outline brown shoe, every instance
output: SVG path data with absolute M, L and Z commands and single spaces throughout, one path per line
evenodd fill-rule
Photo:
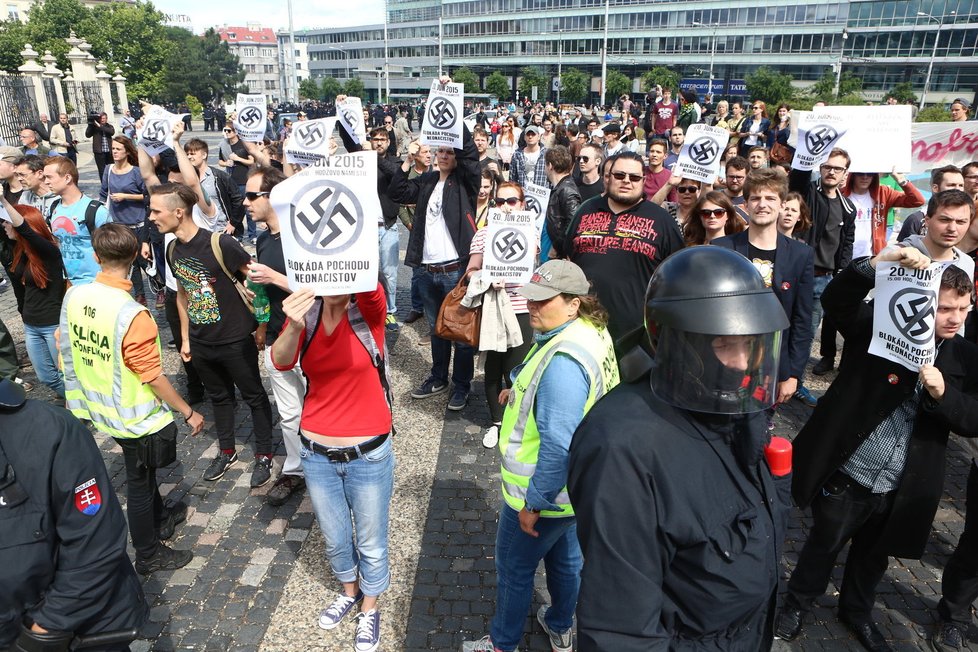
M 267 502 L 273 506 L 279 506 L 285 503 L 293 493 L 305 487 L 305 482 L 303 478 L 299 476 L 289 475 L 282 474 L 274 484 L 272 488 L 267 492 L 266 497 Z

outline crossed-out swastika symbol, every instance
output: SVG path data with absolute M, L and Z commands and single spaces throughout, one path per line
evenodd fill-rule
M 689 151 L 691 159 L 698 164 L 705 166 L 711 164 L 716 158 L 719 152 L 719 147 L 714 139 L 708 137 L 704 137 L 695 141 L 690 147 Z
M 336 182 L 318 180 L 296 193 L 291 209 L 292 215 L 292 231 L 298 245 L 307 251 L 320 255 L 327 254 L 332 255 L 342 253 L 356 243 L 363 228 L 364 220 L 357 218 L 363 213 L 360 203 L 352 192 L 346 187 Z
M 320 123 L 309 123 L 300 127 L 295 130 L 295 136 L 300 145 L 309 149 L 313 149 L 322 145 L 325 140 L 325 132 Z
M 455 125 L 457 118 L 457 113 L 453 104 L 448 100 L 444 98 L 436 98 L 432 102 L 429 108 L 428 117 L 432 126 L 439 129 L 449 129 Z
M 498 232 L 493 239 L 492 247 L 498 258 L 504 262 L 516 262 L 523 259 L 528 249 L 526 239 L 523 233 L 516 229 L 503 229 Z
M 818 125 L 808 131 L 806 139 L 810 153 L 817 156 L 823 152 L 838 136 L 838 132 L 830 125 Z
M 148 121 L 143 136 L 145 139 L 157 141 L 164 141 L 168 132 L 168 122 L 160 119 Z
M 252 106 L 243 108 L 238 116 L 238 122 L 248 128 L 256 127 L 261 121 L 263 116 L 262 112 L 259 108 Z
M 891 318 L 898 331 L 912 343 L 919 345 L 928 344 L 933 338 L 933 324 L 931 320 L 935 314 L 936 294 L 932 291 L 913 288 L 906 288 L 895 293 L 890 302 L 889 309 Z
M 539 201 L 536 197 L 531 196 L 527 195 L 525 200 L 526 208 L 529 211 L 535 212 L 538 215 L 542 213 L 542 207 Z

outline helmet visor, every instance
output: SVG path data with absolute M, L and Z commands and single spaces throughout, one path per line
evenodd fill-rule
M 654 366 L 651 376 L 651 387 L 659 398 L 676 407 L 690 411 L 718 414 L 741 414 L 759 411 L 770 407 L 776 399 L 777 370 L 781 344 L 781 331 L 754 335 L 716 335 L 693 333 L 664 326 L 659 331 Z

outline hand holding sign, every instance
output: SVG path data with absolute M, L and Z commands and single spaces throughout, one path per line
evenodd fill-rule
M 930 259 L 910 247 L 893 247 L 886 249 L 870 263 L 876 265 L 876 292 L 873 308 L 873 338 L 867 351 L 871 354 L 895 362 L 914 371 L 933 363 L 936 357 L 935 330 L 938 294 L 944 266 L 940 263 L 923 264 Z
M 237 98 L 235 115 L 232 121 L 239 137 L 243 140 L 254 142 L 263 142 L 267 122 L 266 103 L 264 95 L 238 93 Z
M 871 267 L 876 268 L 879 262 L 895 262 L 912 269 L 926 269 L 932 262 L 926 255 L 914 247 L 894 245 L 890 245 L 882 250 L 878 255 L 870 260 Z
M 926 364 L 920 367 L 919 376 L 921 384 L 931 397 L 936 401 L 940 401 L 943 397 L 945 390 L 945 382 L 942 374 L 937 368 L 930 364 Z
M 462 123 L 464 85 L 457 83 L 451 83 L 450 78 L 442 75 L 438 80 L 433 80 L 427 101 L 425 113 L 421 128 L 420 142 L 434 147 L 449 146 L 458 149 L 462 148 L 463 121 Z
M 312 307 L 316 297 L 312 290 L 308 288 L 301 288 L 291 294 L 284 299 L 282 305 L 283 312 L 288 320 L 288 327 L 301 331 L 305 329 L 305 316 Z
M 700 123 L 692 125 L 688 128 L 685 141 L 680 154 L 674 168 L 675 174 L 704 183 L 712 183 L 720 173 L 720 159 L 729 139 L 729 134 L 726 129 L 711 126 Z

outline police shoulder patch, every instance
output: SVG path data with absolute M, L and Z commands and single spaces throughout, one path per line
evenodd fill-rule
M 102 498 L 94 477 L 74 488 L 74 502 L 76 509 L 86 515 L 93 516 L 100 510 L 102 503 Z

